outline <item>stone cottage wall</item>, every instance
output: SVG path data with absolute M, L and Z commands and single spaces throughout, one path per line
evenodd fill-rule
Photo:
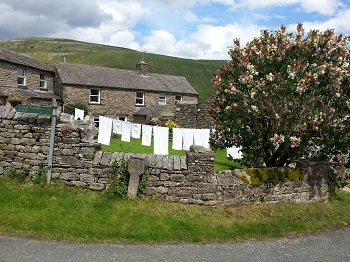
M 214 102 L 215 94 L 213 94 L 206 100 L 198 103 L 193 103 L 182 101 L 177 103 L 175 112 L 174 117 L 174 121 L 182 127 L 186 128 L 211 129 L 214 127 L 215 122 L 209 113 L 209 110 L 212 106 Z
M 182 127 L 185 128 L 196 128 L 197 116 L 197 108 L 198 104 L 194 102 L 179 101 L 176 106 L 174 118 L 174 121 Z
M 198 104 L 197 121 L 197 128 L 210 128 L 210 129 L 214 127 L 215 122 L 214 120 L 209 113 L 209 109 L 213 106 L 214 102 L 215 94 L 214 92 L 213 94 L 204 101 L 203 101 Z
M 274 186 L 267 184 L 255 188 L 239 179 L 236 175 L 242 175 L 242 170 L 214 172 L 214 153 L 210 150 L 206 150 L 202 147 L 192 146 L 185 156 L 137 155 L 137 157 L 143 159 L 145 168 L 144 174 L 146 185 L 142 193 L 146 197 L 174 202 L 207 205 L 216 205 L 220 204 L 233 205 L 269 202 L 267 203 L 288 202 L 308 202 L 323 201 L 328 198 L 327 183 L 328 167 L 322 163 L 310 163 L 301 165 L 301 170 L 304 176 L 303 180 L 284 182 Z M 67 185 L 102 191 L 108 186 L 107 176 L 110 172 L 113 161 L 127 161 L 135 154 L 115 152 L 102 152 L 100 145 L 94 139 L 96 131 L 92 124 L 92 120 L 84 121 L 73 121 L 63 115 L 57 125 L 56 130 L 52 177 Z M 20 171 L 24 168 L 30 169 L 30 174 L 34 175 L 41 165 L 47 166 L 47 159 L 49 151 L 50 125 L 50 117 L 43 117 L 32 114 L 17 113 L 12 107 L 0 107 L 0 175 L 4 175 L 12 168 Z

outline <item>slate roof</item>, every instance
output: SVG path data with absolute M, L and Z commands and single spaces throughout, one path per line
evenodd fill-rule
M 63 84 L 80 85 L 98 87 L 105 87 L 121 89 L 129 89 L 144 91 L 169 92 L 176 93 L 198 95 L 194 88 L 188 82 L 185 77 L 170 75 L 148 73 L 148 76 L 140 76 L 137 70 L 115 69 L 117 68 L 102 67 L 87 65 L 68 63 L 64 62 L 56 65 L 57 72 Z
M 138 111 L 133 113 L 133 115 L 145 116 L 149 116 L 164 110 L 164 106 L 160 105 L 154 105 L 155 104 L 142 108 Z
M 29 89 L 14 87 L 4 86 L 0 86 L 0 94 L 1 96 L 1 91 L 13 91 L 17 93 L 21 93 L 28 97 L 32 98 L 48 100 L 49 99 L 56 98 L 57 100 L 61 100 L 61 97 L 58 96 L 53 93 L 50 92 L 37 90 Z
M 36 59 L 30 56 L 22 54 L 17 53 L 0 48 L 0 61 L 4 61 L 12 63 L 20 66 L 24 66 L 28 67 L 45 71 L 53 72 L 52 68 L 42 63 Z

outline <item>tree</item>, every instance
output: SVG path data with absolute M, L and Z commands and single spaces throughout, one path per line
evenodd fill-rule
M 229 53 L 232 59 L 225 63 L 214 75 L 212 81 L 216 87 L 216 98 L 210 112 L 216 122 L 215 131 L 211 139 L 211 145 L 215 148 L 223 148 L 233 146 L 241 146 L 245 163 L 249 166 L 283 166 L 301 158 L 325 160 L 334 155 L 346 152 L 349 146 L 350 97 L 349 37 L 336 34 L 333 29 L 322 32 L 312 29 L 306 36 L 302 24 L 298 24 L 296 33 L 287 33 L 286 26 L 281 26 L 276 32 L 261 31 L 261 35 L 241 48 L 239 39 L 234 40 L 234 46 L 230 48 Z

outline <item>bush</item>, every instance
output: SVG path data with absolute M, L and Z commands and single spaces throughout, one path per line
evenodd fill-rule
M 88 107 L 84 104 L 79 102 L 74 102 L 76 103 L 70 103 L 65 105 L 64 108 L 64 113 L 71 114 L 69 115 L 74 115 L 75 113 L 75 108 L 79 108 L 78 109 L 84 110 L 84 115 L 87 115 L 88 111 Z
M 336 34 L 332 29 L 322 32 L 313 29 L 306 35 L 300 23 L 295 33 L 287 33 L 286 26 L 281 26 L 276 32 L 261 31 L 261 35 L 249 42 L 242 48 L 238 39 L 234 40 L 234 45 L 229 52 L 232 59 L 223 65 L 214 75 L 212 80 L 216 87 L 216 98 L 210 111 L 216 123 L 215 132 L 211 139 L 211 144 L 214 149 L 235 146 L 242 147 L 244 165 L 256 167 L 265 165 L 269 167 L 281 167 L 300 159 L 329 160 L 329 156 L 347 153 L 350 145 L 350 66 L 349 37 Z

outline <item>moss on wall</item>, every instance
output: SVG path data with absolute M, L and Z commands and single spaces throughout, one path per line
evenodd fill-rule
M 303 175 L 301 174 L 300 170 L 296 169 L 282 169 L 275 167 L 271 167 L 273 168 L 250 168 L 242 169 L 250 179 L 248 179 L 243 175 L 237 175 L 241 180 L 248 184 L 250 184 L 255 187 L 257 187 L 265 183 L 269 183 L 275 185 L 276 185 L 280 182 L 290 181 L 294 181 L 303 179 Z

